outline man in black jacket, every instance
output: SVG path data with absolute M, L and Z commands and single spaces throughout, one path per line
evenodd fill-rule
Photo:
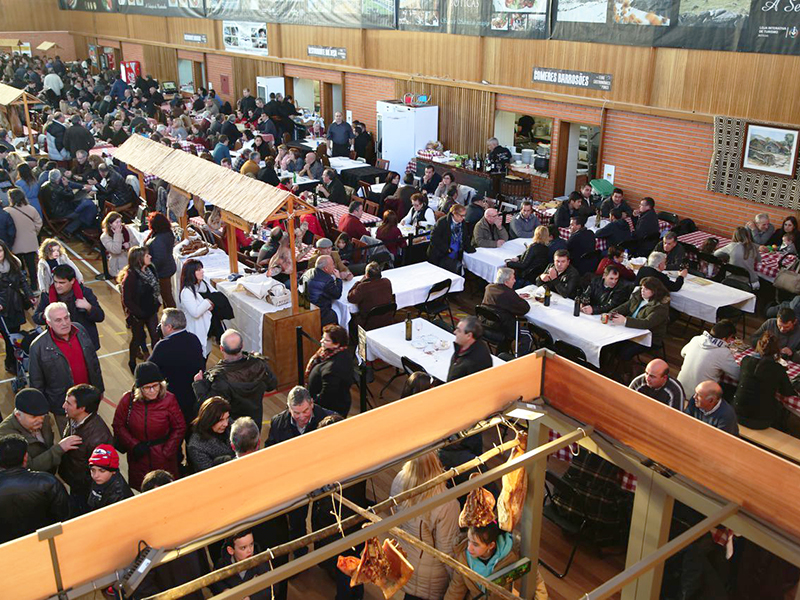
M 76 275 L 72 266 L 65 264 L 56 266 L 53 270 L 53 283 L 48 290 L 43 290 L 39 298 L 38 304 L 32 318 L 37 325 L 45 326 L 46 322 L 44 314 L 48 305 L 53 302 L 62 302 L 67 305 L 72 322 L 78 323 L 83 326 L 93 343 L 96 351 L 100 349 L 99 337 L 96 324 L 104 321 L 105 315 L 93 291 L 76 280 Z
M 666 270 L 678 270 L 682 269 L 686 261 L 686 255 L 684 247 L 679 243 L 677 235 L 672 231 L 668 231 L 656 246 L 655 251 L 664 253 L 667 257 L 666 264 Z
M 168 308 L 163 311 L 160 322 L 161 331 L 163 336 L 155 346 L 149 360 L 159 367 L 167 382 L 168 390 L 175 395 L 187 424 L 196 417 L 196 399 L 192 384 L 195 373 L 206 368 L 206 358 L 203 354 L 204 350 L 197 336 L 186 330 L 186 314 L 177 308 Z
M 220 134 L 227 136 L 229 149 L 234 149 L 236 143 L 243 135 L 237 127 L 235 122 L 236 118 L 235 115 L 230 115 L 222 124 L 220 130 Z
M 638 256 L 646 256 L 653 250 L 658 241 L 658 237 L 660 233 L 658 217 L 655 210 L 655 201 L 649 197 L 645 197 L 640 201 L 639 210 L 634 212 L 634 215 L 638 217 L 636 221 L 633 237 L 639 241 L 638 252 Z
M 338 176 L 335 170 L 329 167 L 324 170 L 322 176 L 322 183 L 317 185 L 316 191 L 328 200 L 328 201 L 348 206 L 350 201 L 344 188 L 344 185 Z
M 256 102 L 255 98 L 251 96 L 250 88 L 243 88 L 243 97 L 239 101 L 239 108 L 246 117 L 250 110 L 256 111 Z
M 332 307 L 332 303 L 342 296 L 342 283 L 341 274 L 335 267 L 333 257 L 322 254 L 317 260 L 314 268 L 308 270 L 303 276 L 306 292 L 310 301 L 319 308 L 322 326 L 338 323 L 338 318 Z
M 597 277 L 592 280 L 582 296 L 590 302 L 581 306 L 581 313 L 595 315 L 608 312 L 615 307 L 621 305 L 630 295 L 628 287 L 620 283 L 620 273 L 616 266 L 608 265 L 605 269 L 602 277 Z
M 580 275 L 577 270 L 570 263 L 570 253 L 566 250 L 557 250 L 554 256 L 553 264 L 549 265 L 541 275 L 536 279 L 536 284 L 544 286 L 557 293 L 565 298 L 575 298 L 578 288 L 580 280 Z
M 118 207 L 133 203 L 136 198 L 134 190 L 116 170 L 111 168 L 105 163 L 98 164 L 98 176 L 101 180 L 89 180 L 89 183 L 95 185 L 97 189 L 97 197 L 100 202 L 108 201 Z
M 524 316 L 530 309 L 528 302 L 519 296 L 513 289 L 516 282 L 514 270 L 507 267 L 498 269 L 494 283 L 487 286 L 483 295 L 482 305 L 492 309 L 501 317 L 501 331 L 508 341 L 514 340 L 515 335 L 516 317 Z M 483 327 L 487 325 L 482 322 Z
M 69 516 L 69 500 L 64 486 L 52 474 L 45 472 L 31 472 L 27 467 L 28 458 L 27 443 L 23 437 L 17 434 L 11 434 L 0 437 L 0 543 L 4 543 L 60 521 L 65 521 Z
M 294 438 L 317 429 L 319 422 L 327 416 L 333 415 L 336 413 L 316 404 L 307 389 L 301 386 L 295 386 L 289 392 L 287 398 L 287 409 L 273 416 L 270 423 L 270 428 L 265 447 L 271 446 Z
M 257 423 L 261 424 L 263 413 L 263 394 L 277 388 L 277 379 L 269 367 L 265 357 L 243 351 L 243 342 L 241 334 L 237 330 L 229 329 L 222 334 L 220 347 L 223 357 L 218 363 L 207 370 L 204 375 L 202 371 L 197 371 L 192 386 L 196 396 L 198 406 L 207 399 L 213 396 L 221 396 L 231 403 L 231 421 L 243 416 L 249 416 Z
M 665 273 L 667 261 L 667 255 L 661 252 L 652 252 L 648 257 L 647 264 L 639 269 L 635 282 L 636 286 L 646 277 L 654 277 L 660 280 L 671 293 L 680 290 L 688 273 L 688 269 L 681 270 L 674 281 Z
M 619 246 L 620 243 L 631 239 L 631 232 L 629 222 L 623 218 L 623 212 L 621 208 L 614 208 L 610 214 L 610 222 L 594 233 L 596 238 L 606 238 L 608 246 Z
M 255 553 L 255 544 L 252 530 L 245 530 L 235 534 L 225 541 L 221 556 L 215 564 L 215 569 L 220 569 L 252 557 Z M 244 582 L 248 581 L 269 571 L 268 563 L 262 563 L 256 566 L 212 584 L 209 587 L 215 596 Z M 250 600 L 267 600 L 272 597 L 269 588 L 249 595 Z
M 451 359 L 447 377 L 448 382 L 455 380 L 492 367 L 492 358 L 488 346 L 482 341 L 483 327 L 475 316 L 468 316 L 461 320 L 454 331 L 455 339 L 453 355 Z
M 570 224 L 570 219 L 576 216 L 583 216 L 587 218 L 592 214 L 592 209 L 585 205 L 579 192 L 572 192 L 567 199 L 562 202 L 556 211 L 553 218 L 553 223 L 560 228 L 567 228 Z
M 602 217 L 607 218 L 614 209 L 618 208 L 629 217 L 633 216 L 633 211 L 623 197 L 623 190 L 619 188 L 614 188 L 610 198 L 602 202 L 600 209 Z
M 75 157 L 78 150 L 84 150 L 87 152 L 95 146 L 95 140 L 92 134 L 81 124 L 81 120 L 78 115 L 74 115 L 71 120 L 71 125 L 64 134 L 63 143 L 64 148 L 69 152 L 72 157 Z
M 572 257 L 574 257 L 574 263 L 580 275 L 583 275 L 588 272 L 593 272 L 597 265 L 598 260 L 593 258 L 583 258 L 588 253 L 593 252 L 596 248 L 596 241 L 595 234 L 590 230 L 585 227 L 586 222 L 586 218 L 582 216 L 571 217 L 570 224 L 570 237 L 567 243 L 567 249 Z

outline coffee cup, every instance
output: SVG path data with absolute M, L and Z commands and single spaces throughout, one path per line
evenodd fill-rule
M 600 320 L 602 324 L 607 324 L 609 321 L 609 314 L 607 313 L 602 313 L 600 317 Z

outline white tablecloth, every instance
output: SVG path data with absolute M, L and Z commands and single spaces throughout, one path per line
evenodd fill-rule
M 756 306 L 756 298 L 754 294 L 705 279 L 690 274 L 685 280 L 681 289 L 676 292 L 669 292 L 671 297 L 671 307 L 692 317 L 697 317 L 708 323 L 715 323 L 717 319 L 716 313 L 719 308 L 727 306 L 733 306 L 745 312 L 754 313 Z M 677 273 L 668 273 L 674 278 Z
M 294 179 L 294 173 L 289 171 L 282 171 L 278 174 L 280 178 L 288 177 L 293 179 L 292 183 L 298 185 L 298 186 L 303 185 L 315 183 L 321 181 L 317 179 L 312 179 L 308 177 L 304 176 L 297 176 L 296 181 Z
M 125 225 L 131 237 L 132 245 L 137 245 L 141 246 L 144 245 L 146 240 L 149 235 L 150 231 L 149 229 L 141 232 L 135 227 L 131 224 Z
M 235 282 L 224 281 L 217 284 L 217 289 L 226 295 L 232 306 L 235 315 L 234 319 L 225 321 L 225 325 L 238 331 L 243 335 L 244 349 L 250 352 L 262 352 L 264 314 L 291 308 L 291 303 L 278 307 L 259 299 L 244 291 L 234 291 L 239 284 Z M 256 281 L 266 281 L 267 277 L 262 274 L 249 276 Z
M 423 367 L 431 375 L 442 382 L 446 381 L 450 362 L 453 352 L 454 335 L 434 325 L 426 319 L 414 319 L 414 328 L 412 342 L 405 341 L 405 323 L 403 322 L 367 332 L 367 361 L 379 359 L 398 368 L 402 368 L 401 356 L 404 356 Z M 445 340 L 449 343 L 448 348 L 441 350 L 433 350 L 431 354 L 427 354 L 424 349 L 413 348 L 412 343 L 417 340 L 425 339 L 427 337 L 426 341 Z M 496 356 L 492 356 L 493 366 L 505 363 Z M 433 344 L 428 344 L 429 348 L 434 348 Z M 421 330 L 416 329 L 421 323 Z
M 190 258 L 195 258 L 204 264 L 204 278 L 210 282 L 213 279 L 224 279 L 231 273 L 229 259 L 228 255 L 222 249 L 210 249 L 208 254 L 197 257 L 185 257 L 180 255 L 180 249 L 185 245 L 186 241 L 182 241 L 174 247 L 173 252 L 177 267 L 176 273 L 173 277 L 173 294 L 176 301 L 179 305 L 180 281 L 180 277 L 184 263 Z M 244 273 L 245 266 L 238 262 L 238 269 L 240 273 Z
M 551 298 L 551 306 L 547 307 L 531 298 L 528 301 L 531 308 L 526 315 L 527 320 L 549 331 L 555 340 L 561 340 L 583 349 L 588 362 L 598 367 L 600 366 L 600 352 L 603 347 L 626 340 L 630 340 L 646 346 L 651 346 L 652 335 L 650 331 L 609 324 L 601 324 L 599 315 L 591 315 L 581 314 L 578 318 L 573 315 L 574 305 L 573 300 L 563 298 L 554 293 Z M 532 285 L 521 288 L 518 292 L 532 294 L 536 287 Z
M 369 165 L 365 162 L 350 159 L 346 157 L 330 157 L 330 164 L 333 169 L 340 173 L 344 170 L 356 168 L 362 168 Z
M 498 248 L 477 248 L 475 252 L 470 254 L 464 252 L 463 259 L 464 265 L 466 269 L 488 282 L 493 283 L 498 268 L 505 267 L 505 261 L 509 259 L 514 259 L 521 255 L 525 250 L 526 244 L 530 244 L 533 240 L 526 238 L 519 238 L 510 240 Z
M 416 305 L 425 301 L 429 290 L 433 285 L 448 278 L 452 281 L 450 292 L 461 292 L 464 288 L 464 278 L 427 262 L 383 271 L 383 277 L 391 281 L 397 307 L 402 308 Z M 347 295 L 349 291 L 362 276 L 359 276 L 348 282 L 343 282 L 343 291 L 340 299 L 333 302 L 332 307 L 338 318 L 339 324 L 347 330 L 351 313 L 359 312 L 356 306 L 347 301 Z

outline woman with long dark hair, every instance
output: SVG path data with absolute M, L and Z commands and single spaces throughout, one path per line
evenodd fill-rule
M 381 191 L 379 204 L 381 208 L 383 208 L 383 204 L 386 198 L 394 195 L 398 189 L 400 181 L 400 175 L 394 171 L 390 171 L 386 176 L 384 182 L 384 186 Z
M 9 333 L 18 333 L 21 327 L 26 321 L 25 311 L 34 305 L 34 297 L 26 277 L 21 268 L 21 263 L 4 242 L 0 239 L 0 315 L 5 323 L 5 327 L 0 327 L 0 332 L 6 344 L 5 368 L 9 373 L 16 374 L 16 363 L 11 343 L 9 337 Z
M 41 217 L 42 211 L 38 196 L 41 184 L 34 176 L 31 167 L 26 163 L 21 163 L 17 169 L 17 180 L 15 184 L 24 194 L 29 204 L 35 208 Z
M 218 395 L 205 400 L 200 407 L 198 415 L 191 423 L 193 432 L 187 444 L 187 461 L 192 472 L 196 473 L 210 468 L 223 461 L 225 457 L 234 458 L 235 454 L 233 450 L 229 439 L 230 431 L 230 405 L 228 401 Z
M 152 262 L 158 277 L 164 308 L 172 308 L 176 306 L 172 291 L 172 276 L 176 273 L 177 267 L 173 254 L 175 239 L 169 220 L 164 214 L 157 212 L 151 212 L 147 219 L 151 233 L 146 243 L 152 258 Z
M 398 226 L 398 219 L 396 213 L 392 210 L 388 210 L 383 213 L 383 218 L 382 222 L 377 228 L 375 237 L 384 243 L 386 250 L 396 257 L 407 244 L 406 240 Z
M 781 228 L 777 229 L 768 241 L 766 245 L 773 245 L 780 246 L 782 243 L 784 235 L 789 234 L 796 248 L 800 242 L 800 237 L 798 237 L 798 221 L 796 217 L 792 216 L 788 216 L 784 218 Z
M 130 235 L 122 220 L 122 215 L 115 211 L 109 211 L 102 222 L 102 232 L 100 240 L 107 254 L 107 263 L 108 273 L 115 278 L 127 263 L 127 256 L 128 250 L 131 246 Z
M 203 263 L 195 259 L 189 259 L 184 264 L 181 271 L 179 300 L 181 309 L 185 313 L 187 322 L 186 330 L 194 334 L 199 340 L 203 349 L 204 356 L 208 356 L 211 350 L 208 336 L 212 319 L 213 303 L 201 294 L 211 292 L 211 288 L 204 279 L 204 268 Z
M 141 246 L 134 246 L 128 252 L 128 264 L 119 272 L 118 281 L 122 288 L 122 304 L 127 326 L 132 332 L 131 340 L 129 346 L 129 368 L 133 374 L 136 367 L 136 359 L 140 348 L 146 348 L 145 327 L 150 337 L 151 347 L 155 345 L 159 338 L 158 321 L 158 310 L 161 304 L 159 281 L 148 249 Z
M 336 324 L 331 324 L 323 327 L 323 334 L 321 340 L 321 346 L 308 362 L 305 373 L 308 384 L 308 391 L 314 399 L 320 406 L 339 413 L 342 417 L 346 417 L 351 407 L 351 401 L 350 388 L 353 382 L 353 372 L 352 361 L 348 347 L 349 337 L 346 329 Z

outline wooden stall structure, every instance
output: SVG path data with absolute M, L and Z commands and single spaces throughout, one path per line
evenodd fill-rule
M 527 468 L 528 494 L 519 529 L 523 539 L 522 552 L 535 565 L 538 559 L 546 455 L 574 441 L 638 476 L 626 570 L 586 596 L 603 599 L 621 588 L 623 600 L 658 598 L 660 572 L 664 560 L 719 523 L 796 565 L 800 565 L 800 508 L 795 501 L 800 491 L 800 467 L 720 431 L 549 352 L 541 352 L 509 362 L 382 407 L 92 513 L 0 546 L 0 596 L 19 599 L 51 597 L 62 589 L 69 598 L 114 582 L 117 571 L 133 562 L 139 539 L 158 549 L 195 548 L 191 540 L 207 540 L 245 526 L 246 519 L 261 519 L 294 507 L 334 482 L 346 484 L 399 460 L 428 451 L 453 434 L 499 414 L 530 430 L 527 451 L 514 459 L 416 505 L 330 543 L 224 593 L 223 598 L 241 598 L 307 568 L 362 541 L 520 467 Z M 673 498 L 694 508 L 708 517 L 686 533 L 668 542 L 663 523 L 669 523 Z M 229 492 L 247 479 L 248 493 L 232 504 Z M 668 477 L 652 467 L 647 455 L 676 473 Z M 532 597 L 532 574 L 523 582 L 522 597 Z M 562 439 L 547 442 L 550 427 L 562 433 Z M 268 477 L 251 477 L 254 472 L 269 473 Z M 297 461 L 296 456 L 315 457 L 309 461 Z M 177 599 L 177 593 L 158 595 Z M 269 560 L 267 551 L 258 560 Z
M 0 107 L 10 125 L 12 122 L 12 116 L 13 108 L 22 107 L 30 145 L 29 148 L 32 153 L 34 145 L 32 125 L 30 119 L 30 106 L 43 103 L 38 98 L 24 91 L 5 84 L 0 84 Z
M 49 51 L 55 48 L 61 48 L 57 43 L 48 41 L 44 41 L 35 48 L 37 50 L 45 54 Z

